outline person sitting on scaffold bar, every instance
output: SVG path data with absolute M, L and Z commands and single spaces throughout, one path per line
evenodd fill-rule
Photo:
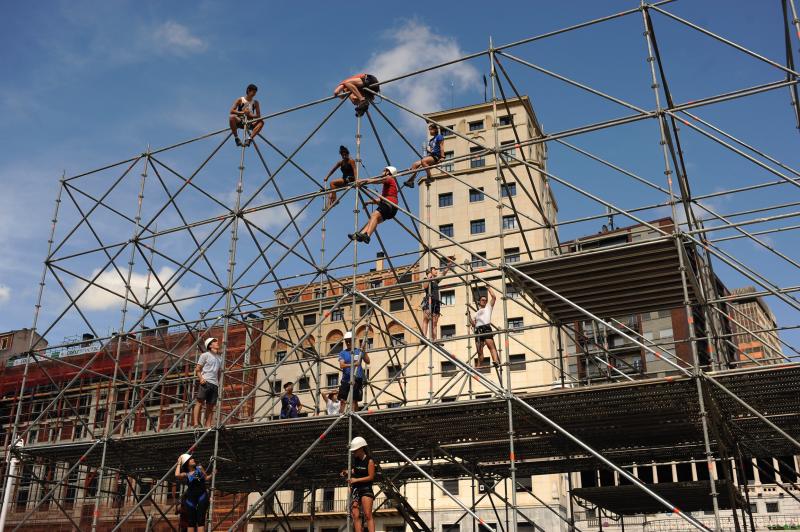
M 349 100 L 354 104 L 356 112 L 356 116 L 362 116 L 367 110 L 370 104 L 374 99 L 374 94 L 361 89 L 367 88 L 375 92 L 380 92 L 379 81 L 373 74 L 361 73 L 349 77 L 339 83 L 334 90 L 334 96 L 344 98 L 349 91 Z
M 331 191 L 328 197 L 328 203 L 326 208 L 332 207 L 336 201 L 336 189 L 346 186 L 355 181 L 356 177 L 356 164 L 354 160 L 350 158 L 349 150 L 344 146 L 340 146 L 339 151 L 342 160 L 336 162 L 324 179 L 326 183 L 331 176 L 337 169 L 341 169 L 342 177 L 332 180 L 330 186 Z
M 352 240 L 356 240 L 368 244 L 372 235 L 380 223 L 394 218 L 398 210 L 398 187 L 396 178 L 397 170 L 394 166 L 388 166 L 384 168 L 383 175 L 379 177 L 356 181 L 357 186 L 368 184 L 383 184 L 381 198 L 367 201 L 366 204 L 377 204 L 377 209 L 371 213 L 370 218 L 361 231 L 347 236 Z
M 493 337 L 491 319 L 492 321 L 492 309 L 496 302 L 496 296 L 493 290 L 487 285 L 487 294 L 480 296 L 478 304 L 479 308 L 473 319 L 467 310 L 468 318 L 475 330 L 478 360 L 477 361 L 477 367 L 482 367 L 484 359 L 484 346 L 488 347 L 492 360 L 494 366 L 499 368 L 499 357 Z
M 179 458 L 175 473 L 176 479 L 186 483 L 186 489 L 182 497 L 179 511 L 182 524 L 185 523 L 186 529 L 199 532 L 203 532 L 205 528 L 206 515 L 209 504 L 209 494 L 206 486 L 208 481 L 214 476 L 215 472 L 207 473 L 203 467 L 189 454 L 182 454 Z
M 375 532 L 375 528 L 372 510 L 375 497 L 372 486 L 376 479 L 376 462 L 369 454 L 366 440 L 358 435 L 350 443 L 349 450 L 353 454 L 351 474 L 348 480 L 351 490 L 351 513 L 355 532 L 363 532 L 361 520 L 361 511 L 363 513 L 367 528 L 367 532 Z M 341 477 L 347 477 L 347 470 L 342 470 Z
M 235 140 L 236 146 L 243 146 L 242 142 L 238 135 L 238 129 L 244 129 L 245 125 L 245 120 L 252 120 L 260 117 L 260 103 L 254 98 L 258 89 L 256 85 L 250 83 L 246 90 L 246 95 L 236 99 L 233 104 L 230 110 L 229 125 Z M 244 147 L 249 147 L 254 137 L 256 137 L 264 126 L 263 120 L 247 123 L 247 129 L 249 132 L 249 137 L 244 141 Z
M 453 263 L 450 261 L 440 273 L 437 267 L 431 267 L 427 269 L 425 278 L 425 296 L 422 303 L 423 316 L 422 335 L 428 335 L 430 325 L 430 337 L 431 341 L 435 342 L 437 338 L 437 331 L 438 321 L 441 314 L 441 305 L 439 285 L 439 278 L 447 274 L 453 267 Z
M 429 166 L 438 164 L 442 160 L 444 151 L 444 138 L 438 125 L 430 122 L 428 129 L 431 137 L 428 142 L 426 150 L 426 155 L 420 160 L 412 164 L 411 168 L 414 172 L 405 180 L 404 185 L 410 188 L 414 187 L 417 173 L 420 168 L 423 168 L 426 174 L 429 183 L 432 178 Z

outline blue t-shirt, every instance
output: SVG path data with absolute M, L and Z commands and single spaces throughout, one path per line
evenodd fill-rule
M 349 350 L 342 350 L 339 354 L 339 360 L 343 361 L 347 366 L 343 369 L 342 382 L 350 382 L 351 368 L 350 369 L 351 359 L 351 354 Z M 363 379 L 363 368 L 361 365 L 363 358 L 363 351 L 358 348 L 354 349 L 356 359 L 352 362 L 356 367 L 356 380 Z
M 443 141 L 443 135 L 439 134 L 433 137 L 429 141 L 428 146 L 428 150 L 429 154 L 441 159 L 441 144 Z
M 285 395 L 281 399 L 282 406 L 280 414 L 280 419 L 295 418 L 299 417 L 298 409 L 299 403 L 300 405 L 299 397 L 295 395 L 292 395 L 291 398 Z

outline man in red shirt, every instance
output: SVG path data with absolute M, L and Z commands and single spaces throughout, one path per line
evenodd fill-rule
M 376 204 L 377 208 L 371 215 L 369 220 L 361 231 L 354 234 L 349 234 L 348 237 L 367 244 L 370 242 L 370 237 L 380 223 L 394 218 L 397 213 L 398 197 L 398 185 L 396 179 L 397 169 L 392 166 L 386 166 L 381 177 L 355 181 L 357 186 L 368 184 L 376 184 L 381 183 L 383 186 L 380 199 L 366 201 L 367 204 Z

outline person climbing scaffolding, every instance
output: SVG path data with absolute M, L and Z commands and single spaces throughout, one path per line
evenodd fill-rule
M 482 367 L 484 358 L 484 347 L 488 348 L 492 359 L 493 365 L 499 369 L 499 357 L 494 340 L 492 330 L 492 311 L 496 301 L 496 296 L 493 290 L 487 285 L 486 289 L 487 293 L 479 297 L 478 304 L 479 309 L 473 318 L 467 313 L 468 318 L 475 330 L 477 352 L 478 358 L 477 363 L 477 367 Z
M 414 172 L 405 180 L 404 185 L 410 188 L 414 187 L 417 174 L 420 168 L 424 169 L 428 182 L 432 179 L 431 173 L 429 167 L 437 164 L 442 160 L 444 152 L 444 138 L 438 125 L 430 122 L 428 129 L 430 136 L 426 150 L 426 155 L 420 160 L 412 164 L 411 169 Z
M 351 491 L 351 513 L 355 532 L 363 532 L 361 517 L 362 511 L 368 532 L 375 532 L 375 527 L 372 510 L 375 497 L 372 484 L 376 481 L 377 462 L 369 455 L 366 439 L 357 435 L 350 443 L 349 450 L 353 454 L 352 467 L 348 481 Z M 348 477 L 347 470 L 342 470 L 341 477 Z
M 350 158 L 349 150 L 344 146 L 340 146 L 339 151 L 342 160 L 336 162 L 324 179 L 326 183 L 331 176 L 337 169 L 341 169 L 342 177 L 332 180 L 330 186 L 331 191 L 328 196 L 328 202 L 326 208 L 330 208 L 336 203 L 336 189 L 347 186 L 356 180 L 356 162 Z
M 380 90 L 379 81 L 373 74 L 361 73 L 349 77 L 340 82 L 334 90 L 334 96 L 344 98 L 349 91 L 349 100 L 354 104 L 356 112 L 356 116 L 362 116 L 367 110 L 370 104 L 374 99 L 374 93 L 362 89 L 366 88 L 379 94 Z
M 435 342 L 437 338 L 437 333 L 438 321 L 441 314 L 441 305 L 439 285 L 440 277 L 444 276 L 453 269 L 454 265 L 451 260 L 441 272 L 435 267 L 431 267 L 426 270 L 425 283 L 425 296 L 422 303 L 423 316 L 422 333 L 424 336 L 430 334 L 431 341 Z
M 372 235 L 379 224 L 394 218 L 398 210 L 398 187 L 396 178 L 397 170 L 394 166 L 388 166 L 384 168 L 382 176 L 363 180 L 356 180 L 356 186 L 381 183 L 383 186 L 381 194 L 381 198 L 367 201 L 366 204 L 377 204 L 377 209 L 372 214 L 362 230 L 353 234 L 347 235 L 350 239 L 369 244 Z
M 249 84 L 246 90 L 246 95 L 238 98 L 234 102 L 230 110 L 229 124 L 237 146 L 250 146 L 252 139 L 258 135 L 264 126 L 263 120 L 253 121 L 246 123 L 246 120 L 252 120 L 260 117 L 260 103 L 254 98 L 258 90 L 257 85 Z M 238 129 L 244 129 L 246 124 L 249 135 L 243 144 L 238 135 Z
M 180 512 L 189 530 L 195 530 L 199 532 L 203 532 L 205 528 L 206 516 L 209 504 L 209 496 L 206 485 L 208 481 L 214 476 L 215 472 L 207 473 L 203 467 L 189 454 L 182 454 L 179 458 L 175 473 L 176 479 L 186 483 L 186 489 L 181 500 Z

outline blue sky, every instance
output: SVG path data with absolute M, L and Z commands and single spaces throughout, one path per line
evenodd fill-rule
M 485 12 L 487 3 L 466 1 L 457 10 L 422 2 L 380 3 L 353 10 L 322 2 L 299 8 L 297 3 L 279 2 L 232 5 L 212 2 L 68 2 L 12 4 L 1 22 L 0 128 L 4 141 L 0 156 L 0 245 L 0 331 L 30 326 L 59 175 L 74 174 L 137 155 L 148 145 L 160 147 L 224 127 L 228 107 L 250 81 L 258 84 L 262 110 L 267 114 L 327 95 L 344 75 L 372 68 L 382 78 L 487 48 L 490 34 L 499 45 L 636 6 L 630 1 L 574 1 L 567 10 L 562 2 L 504 2 L 502 9 Z M 654 104 L 639 13 L 614 21 L 515 48 L 513 54 L 649 110 Z M 654 21 L 675 100 L 681 102 L 784 78 L 781 72 L 654 13 Z M 798 139 L 785 88 L 743 100 L 697 109 L 696 114 L 795 168 L 800 167 Z M 784 56 L 779 2 L 713 1 L 677 1 L 666 9 L 779 62 Z M 626 114 L 630 111 L 505 60 L 506 68 L 523 93 L 529 94 L 546 131 L 554 132 Z M 775 180 L 776 176 L 723 149 L 684 127 L 682 142 L 695 195 Z M 483 99 L 481 76 L 489 70 L 486 57 L 443 71 L 438 71 L 386 89 L 386 94 L 424 112 Z M 570 141 L 662 186 L 666 185 L 654 121 L 574 137 Z M 552 173 L 624 208 L 663 201 L 663 196 L 558 145 L 550 145 L 548 168 Z M 750 241 L 732 240 L 722 248 L 780 286 L 797 285 L 795 232 L 788 231 L 763 238 L 789 258 L 781 260 Z M 338 144 L 353 144 L 354 122 L 350 108 L 343 108 L 299 154 L 298 163 L 319 179 L 335 160 Z M 328 103 L 269 122 L 264 132 L 281 150 L 292 151 L 333 106 Z M 797 200 L 797 187 L 781 185 L 748 194 L 726 195 L 706 203 L 721 214 Z M 231 204 L 239 152 L 227 146 L 198 177 L 217 200 Z M 182 173 L 191 171 L 213 150 L 214 139 L 163 155 L 162 162 Z M 556 184 L 561 220 L 601 213 L 603 208 Z M 135 168 L 108 201 L 128 213 L 134 212 L 140 167 Z M 97 215 L 96 228 L 103 243 L 129 237 L 130 225 L 107 213 Z M 424 124 L 384 103 L 383 108 L 416 145 L 424 141 Z M 48 277 L 41 325 L 48 325 L 64 306 L 63 290 Z M 98 294 L 100 301 L 86 305 L 91 320 L 103 327 L 118 327 L 120 313 Z M 188 220 L 204 219 L 221 207 L 191 191 L 184 196 Z M 311 182 L 289 167 L 277 178 L 282 195 L 314 191 Z M 328 254 L 341 247 L 352 218 L 348 210 L 329 222 Z M 404 168 L 414 160 L 405 146 L 382 124 L 382 134 L 393 163 Z M 80 186 L 96 194 L 122 173 L 114 169 L 81 179 Z M 376 173 L 384 162 L 373 138 L 364 138 L 364 158 L 367 172 Z M 63 264 L 88 276 L 104 261 L 101 252 Z M 51 342 L 86 328 L 73 312 L 53 332 Z M 798 312 L 771 297 L 770 302 L 782 325 L 798 325 Z M 188 255 L 187 234 L 163 238 L 155 247 Z M 63 237 L 76 219 L 76 207 L 65 197 L 57 236 Z M 82 226 L 62 252 L 95 246 L 95 237 Z M 600 221 L 562 227 L 562 240 L 598 231 Z M 414 242 L 392 227 L 382 231 L 400 251 L 414 249 Z M 277 233 L 287 215 L 277 210 L 262 214 L 259 223 Z M 161 192 L 150 176 L 143 214 L 153 214 Z M 721 263 L 716 270 L 730 287 L 752 283 Z M 197 277 L 183 281 L 174 294 L 187 296 L 205 288 Z M 208 252 L 223 275 L 227 239 Z M 317 205 L 300 215 L 299 224 L 308 226 L 320 212 Z M 320 233 L 314 231 L 305 239 L 310 251 L 318 254 Z M 749 231 L 793 224 L 788 219 L 746 227 Z M 290 258 L 281 269 L 286 276 L 302 265 Z M 278 192 L 267 188 L 256 201 L 274 201 Z M 155 270 L 169 274 L 170 264 L 155 257 Z M 663 208 L 641 214 L 650 220 L 668 213 Z M 259 163 L 250 151 L 245 166 L 257 171 Z M 203 309 L 197 305 L 182 308 L 188 318 Z M 267 162 L 273 170 L 281 159 L 270 152 Z M 245 195 L 257 186 L 255 179 L 245 181 Z M 240 265 L 256 258 L 243 249 Z M 799 335 L 787 331 L 781 337 L 795 343 Z M 63 277 L 70 290 L 80 281 Z M 797 211 L 792 205 L 778 212 Z

